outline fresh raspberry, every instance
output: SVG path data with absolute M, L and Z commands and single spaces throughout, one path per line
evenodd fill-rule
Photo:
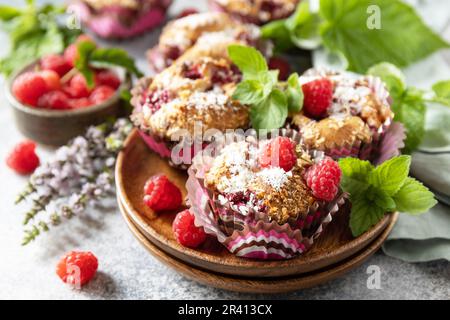
M 78 57 L 78 52 L 77 45 L 75 44 L 70 44 L 65 50 L 63 56 L 64 54 L 64 58 L 67 64 L 72 68 L 75 66 L 75 61 Z
M 12 87 L 12 91 L 16 98 L 21 102 L 32 106 L 36 106 L 38 101 L 39 97 L 48 91 L 46 83 L 42 76 L 36 72 L 26 72 L 17 77 L 14 82 Z
M 90 252 L 80 252 L 72 251 L 63 256 L 58 263 L 56 268 L 56 272 L 63 282 L 73 285 L 83 285 L 90 281 L 94 276 L 98 268 L 98 261 L 96 257 Z
M 307 186 L 312 189 L 314 196 L 318 198 L 323 200 L 330 201 L 336 196 L 340 182 L 341 176 L 341 170 L 337 162 L 332 159 L 328 157 L 309 168 L 306 173 L 306 178 Z
M 114 90 L 118 89 L 121 84 L 121 80 L 119 78 L 116 73 L 110 70 L 101 70 L 95 75 L 95 79 L 96 85 L 100 85 L 99 86 L 103 85 L 108 86 L 114 89 Z
M 69 87 L 65 87 L 65 89 L 69 95 L 73 98 L 85 98 L 89 96 L 91 92 L 91 89 L 89 89 L 86 80 L 82 74 L 81 73 L 77 73 L 70 81 Z
M 316 118 L 321 118 L 325 116 L 328 108 L 331 106 L 333 93 L 333 84 L 329 79 L 325 78 L 314 80 L 305 84 L 303 84 L 302 88 L 304 96 L 304 102 L 303 109 L 307 115 Z
M 52 54 L 42 57 L 41 60 L 41 69 L 44 70 L 50 70 L 54 71 L 59 74 L 58 75 L 62 77 L 63 76 L 69 71 L 70 71 L 72 67 L 66 60 L 62 55 Z
M 31 141 L 25 141 L 17 145 L 8 156 L 6 161 L 8 166 L 15 171 L 20 174 L 25 175 L 33 173 L 40 164 L 40 160 L 35 151 L 36 147 L 35 143 Z
M 279 80 L 286 80 L 288 77 L 290 73 L 290 66 L 288 62 L 284 59 L 280 57 L 272 57 L 269 61 L 269 69 L 274 70 L 279 70 L 279 74 L 278 76 Z
M 159 211 L 174 210 L 180 207 L 182 203 L 182 195 L 180 189 L 171 182 L 169 180 L 165 175 L 158 175 L 150 178 L 147 182 L 144 188 L 144 203 L 149 207 L 155 211 Z
M 69 100 L 70 105 L 72 109 L 76 109 L 88 107 L 93 105 L 93 102 L 88 98 L 80 98 L 76 99 L 73 99 Z
M 56 91 L 51 91 L 41 96 L 38 101 L 38 107 L 43 108 L 55 109 L 60 110 L 70 109 L 72 107 L 71 106 L 68 95 L 62 91 L 58 90 L 54 90 Z
M 199 11 L 197 9 L 193 8 L 187 8 L 183 10 L 176 18 L 177 19 L 183 18 L 190 15 L 195 14 L 197 14 Z
M 115 90 L 114 89 L 110 87 L 105 85 L 102 85 L 94 89 L 90 96 L 90 99 L 93 105 L 96 105 L 108 100 L 110 98 L 115 94 Z
M 60 89 L 61 86 L 60 77 L 58 73 L 52 70 L 44 70 L 40 72 L 40 74 L 44 80 L 47 86 L 47 89 L 50 90 L 56 90 Z
M 282 168 L 287 172 L 291 170 L 294 166 L 297 160 L 297 157 L 295 151 L 296 143 L 289 138 L 285 137 L 277 137 L 271 141 L 263 146 L 263 149 L 259 157 L 260 166 L 264 168 L 277 166 Z
M 183 211 L 178 213 L 173 223 L 172 228 L 176 238 L 179 243 L 184 246 L 192 248 L 196 248 L 202 244 L 206 239 L 206 234 L 203 228 L 195 226 L 194 222 L 195 218 L 193 214 L 188 210 Z
M 162 90 L 160 91 L 154 91 L 152 92 L 147 96 L 145 104 L 150 110 L 152 114 L 159 110 L 160 109 L 162 104 L 165 103 L 169 102 L 170 98 L 169 92 L 166 90 Z

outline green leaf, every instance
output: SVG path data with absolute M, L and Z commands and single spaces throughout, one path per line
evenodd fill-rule
M 385 210 L 374 203 L 375 202 L 370 201 L 364 197 L 359 197 L 355 199 L 351 198 L 352 205 L 351 209 L 350 220 L 350 226 L 353 236 L 357 237 L 362 234 L 368 230 L 377 223 L 383 218 L 385 214 Z
M 268 71 L 268 67 L 265 59 L 259 51 L 254 48 L 246 46 L 238 45 L 230 45 L 228 48 L 228 53 L 230 58 L 233 62 L 240 70 L 244 76 L 244 80 L 251 79 L 256 79 L 260 73 Z
M 374 202 L 377 206 L 383 209 L 388 212 L 392 211 L 396 208 L 396 204 L 393 198 L 385 192 L 384 191 L 374 187 L 370 187 L 367 192 L 367 198 Z
M 256 77 L 256 78 L 261 84 L 263 88 L 263 94 L 264 98 L 267 98 L 271 93 L 274 87 L 278 82 L 278 78 L 279 70 L 270 70 L 266 72 L 260 72 Z
M 232 98 L 237 100 L 241 103 L 250 105 L 251 104 L 256 104 L 260 102 L 264 97 L 264 88 L 260 81 L 254 80 L 246 80 L 240 83 L 239 83 L 234 92 Z
M 303 1 L 298 5 L 294 14 L 286 20 L 286 26 L 290 33 L 290 36 L 293 43 L 302 48 L 313 49 L 317 48 L 321 44 L 320 32 L 319 32 L 322 21 L 321 16 L 317 13 L 312 13 L 308 1 Z
M 412 7 L 398 0 L 320 0 L 320 12 L 326 22 L 321 25 L 321 33 L 324 46 L 331 51 L 343 53 L 347 59 L 350 70 L 363 73 L 371 66 L 384 61 L 392 63 L 400 67 L 404 67 L 423 58 L 440 49 L 449 47 L 448 43 L 424 24 Z M 379 9 L 381 25 L 371 24 L 374 16 L 371 11 L 370 15 L 367 10 L 375 4 Z
M 450 106 L 450 80 L 446 80 L 448 81 L 442 81 L 435 83 L 432 87 L 432 89 L 435 95 L 435 97 L 434 101 L 440 103 Z
M 90 41 L 82 41 L 77 44 L 78 55 L 75 61 L 75 66 L 81 74 L 85 77 L 88 87 L 91 88 L 95 85 L 94 77 L 94 73 L 91 68 L 90 63 L 90 57 L 96 48 L 96 45 Z
M 373 66 L 368 70 L 367 74 L 375 76 L 381 78 L 386 85 L 388 90 L 390 94 L 393 99 L 397 99 L 401 97 L 406 89 L 405 77 L 401 70 L 394 65 L 386 62 L 383 62 Z
M 286 25 L 286 20 L 276 20 L 265 25 L 261 27 L 261 34 L 264 39 L 271 39 L 274 43 L 276 52 L 283 52 L 295 46 L 291 40 L 290 31 Z
M 414 214 L 420 214 L 426 212 L 435 205 L 438 204 L 432 192 L 421 183 L 418 181 L 410 177 L 408 177 L 400 190 L 395 194 L 394 199 L 396 203 L 397 210 L 405 213 Z
M 411 156 L 403 155 L 391 159 L 383 163 L 377 167 L 370 173 L 369 178 L 369 183 L 375 187 L 385 192 L 387 195 L 392 196 L 396 194 L 400 189 L 403 185 L 407 177 L 408 177 L 411 160 Z
M 368 161 L 364 161 L 356 158 L 343 158 L 338 162 L 342 172 L 341 184 L 341 188 L 352 196 L 357 196 L 361 193 L 365 192 L 369 187 L 368 179 L 371 171 L 373 170 L 373 166 Z
M 15 7 L 2 5 L 0 7 L 0 20 L 4 21 L 8 21 L 12 19 L 17 17 L 22 14 L 22 11 L 19 9 Z
M 129 72 L 139 77 L 143 76 L 142 72 L 139 71 L 136 66 L 133 58 L 131 58 L 125 50 L 117 48 L 97 48 L 90 54 L 89 61 L 92 63 L 99 63 L 121 67 L 125 69 Z
M 287 81 L 286 95 L 288 100 L 288 110 L 291 112 L 298 112 L 302 109 L 303 105 L 303 101 L 304 97 L 298 74 L 296 73 L 292 73 L 294 74 L 291 74 Z
M 253 128 L 257 129 L 265 129 L 269 130 L 273 129 L 277 129 L 284 125 L 288 112 L 287 103 L 287 99 L 283 92 L 278 89 L 274 89 L 269 96 L 269 97 L 259 104 L 253 105 L 250 111 L 250 115 Z

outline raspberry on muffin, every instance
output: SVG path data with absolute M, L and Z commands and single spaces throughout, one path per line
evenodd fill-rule
M 186 51 L 197 43 L 207 43 L 213 40 L 219 36 L 228 38 L 230 40 L 239 40 L 244 42 L 245 44 L 255 46 L 264 52 L 269 55 L 271 51 L 271 47 L 269 42 L 261 40 L 259 28 L 254 25 L 241 23 L 234 20 L 228 15 L 224 13 L 212 12 L 192 14 L 175 20 L 165 26 L 160 36 L 158 44 L 147 52 L 147 57 L 151 67 L 155 72 L 159 72 L 169 66 Z
M 303 109 L 298 113 L 290 114 L 287 126 L 299 131 L 307 148 L 322 151 L 334 158 L 352 156 L 371 160 L 376 154 L 377 148 L 385 132 L 390 125 L 394 115 L 391 109 L 389 94 L 381 80 L 371 76 L 356 76 L 346 73 L 341 73 L 318 69 L 311 69 L 300 77 L 304 98 Z

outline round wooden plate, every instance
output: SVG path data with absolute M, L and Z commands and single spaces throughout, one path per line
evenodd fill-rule
M 275 277 L 295 275 L 320 269 L 337 263 L 353 255 L 367 246 L 382 233 L 395 218 L 395 215 L 388 215 L 370 230 L 357 238 L 353 238 L 348 226 L 348 210 L 343 210 L 333 220 L 308 252 L 294 259 L 279 261 L 260 261 L 240 258 L 230 253 L 214 239 L 210 239 L 201 247 L 194 250 L 179 245 L 174 238 L 171 225 L 176 212 L 169 212 L 157 215 L 143 203 L 143 190 L 146 180 L 154 174 L 164 174 L 182 190 L 184 197 L 186 193 L 185 184 L 187 176 L 185 172 L 171 168 L 167 163 L 149 149 L 142 140 L 137 131 L 134 131 L 127 140 L 125 149 L 119 154 L 116 170 L 117 196 L 127 214 L 142 234 L 161 250 L 191 265 L 223 274 L 252 277 Z
M 119 201 L 119 206 L 123 216 L 129 228 L 138 241 L 155 257 L 164 264 L 172 268 L 186 277 L 197 282 L 210 286 L 231 291 L 250 293 L 268 293 L 272 294 L 277 293 L 290 292 L 315 286 L 334 279 L 359 266 L 380 248 L 395 224 L 398 215 L 393 215 L 388 225 L 380 235 L 360 252 L 347 259 L 335 265 L 316 271 L 289 277 L 273 278 L 248 278 L 238 277 L 211 272 L 206 271 L 192 266 L 168 254 L 162 250 L 145 237 L 134 224 L 121 203 Z

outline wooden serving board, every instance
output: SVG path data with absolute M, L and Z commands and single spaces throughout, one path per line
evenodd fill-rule
M 392 215 L 387 226 L 378 237 L 361 251 L 351 257 L 344 260 L 338 263 L 320 270 L 289 277 L 271 278 L 250 278 L 231 276 L 200 269 L 188 264 L 183 261 L 168 254 L 155 245 L 145 236 L 140 231 L 134 224 L 121 203 L 119 201 L 119 206 L 127 225 L 135 237 L 145 248 L 151 254 L 164 264 L 172 268 L 186 277 L 190 279 L 206 285 L 226 290 L 249 293 L 265 293 L 269 294 L 289 292 L 312 287 L 334 279 L 359 266 L 380 248 L 395 224 L 398 214 Z
M 344 209 L 333 220 L 308 252 L 293 259 L 280 261 L 262 261 L 240 258 L 230 253 L 213 238 L 208 239 L 203 246 L 195 250 L 184 247 L 178 244 L 174 237 L 171 224 L 177 212 L 171 212 L 156 214 L 143 203 L 144 185 L 148 178 L 154 175 L 163 173 L 182 190 L 184 197 L 186 193 L 185 184 L 187 176 L 185 172 L 171 168 L 167 162 L 151 151 L 142 140 L 135 130 L 127 140 L 125 149 L 119 154 L 116 170 L 117 196 L 125 212 L 142 235 L 146 237 L 158 249 L 188 264 L 202 269 L 229 275 L 251 277 L 285 277 L 315 271 L 340 262 L 346 259 L 370 245 L 396 219 L 396 215 L 388 215 L 370 230 L 357 238 L 353 238 L 348 226 L 348 210 Z

